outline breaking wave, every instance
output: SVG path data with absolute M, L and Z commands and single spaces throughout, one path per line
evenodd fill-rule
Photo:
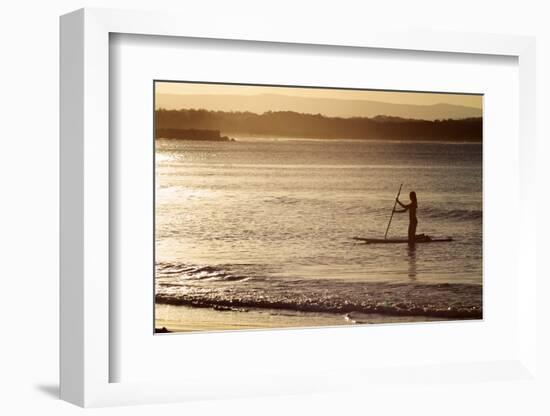
M 379 314 L 398 316 L 421 316 L 451 319 L 482 319 L 482 285 L 459 283 L 391 283 L 379 282 L 343 281 L 324 279 L 308 279 L 270 278 L 238 275 L 221 266 L 198 266 L 165 264 L 157 266 L 156 297 L 157 303 L 227 310 L 270 309 L 304 312 L 346 314 L 350 313 Z
M 177 265 L 169 263 L 163 263 L 156 266 L 157 274 L 157 279 L 165 279 L 170 278 L 182 281 L 202 280 L 235 281 L 248 279 L 244 276 L 232 273 L 220 267 L 204 265 Z

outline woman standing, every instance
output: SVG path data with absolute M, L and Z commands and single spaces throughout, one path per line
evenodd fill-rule
M 416 230 L 418 222 L 416 215 L 417 207 L 418 207 L 416 193 L 412 190 L 409 195 L 411 203 L 407 204 L 403 204 L 397 197 L 397 203 L 404 209 L 394 211 L 400 213 L 404 212 L 409 211 L 409 217 L 408 238 L 409 244 L 414 244 L 416 236 Z

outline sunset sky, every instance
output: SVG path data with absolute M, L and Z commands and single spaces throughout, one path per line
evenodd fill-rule
M 361 90 L 351 90 L 320 88 L 278 87 L 170 82 L 155 82 L 156 108 L 176 109 L 183 108 L 204 108 L 209 110 L 230 111 L 250 111 L 260 113 L 267 111 L 282 111 L 287 110 L 308 113 L 319 113 L 329 116 L 364 116 L 369 117 L 378 114 L 417 118 L 420 110 L 424 118 L 460 118 L 481 116 L 482 104 L 482 95 L 443 93 L 431 93 Z M 445 104 L 458 107 L 437 108 L 432 117 L 427 106 L 433 106 L 437 104 Z M 425 106 L 420 109 L 416 106 Z

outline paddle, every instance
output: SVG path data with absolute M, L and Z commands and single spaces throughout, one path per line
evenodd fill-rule
M 391 223 L 397 202 L 398 199 L 402 188 L 402 184 L 401 184 L 398 191 L 394 204 L 390 218 L 386 231 L 384 238 L 385 240 L 387 237 L 387 236 Z

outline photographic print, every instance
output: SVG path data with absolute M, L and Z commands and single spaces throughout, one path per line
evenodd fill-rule
M 162 81 L 154 81 L 155 210 L 155 333 L 315 327 L 326 326 L 483 319 L 482 231 L 483 97 L 477 94 L 443 93 Z

